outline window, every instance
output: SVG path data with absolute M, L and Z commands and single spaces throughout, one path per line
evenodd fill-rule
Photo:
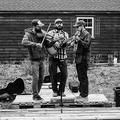
M 84 20 L 86 23 L 86 28 L 89 32 L 91 35 L 93 39 L 94 37 L 94 18 L 92 17 L 77 17 L 77 21 L 80 20 Z

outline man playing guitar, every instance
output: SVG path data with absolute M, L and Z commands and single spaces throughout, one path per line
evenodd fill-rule
M 56 28 L 48 32 L 49 35 L 52 36 L 53 40 L 52 38 L 52 41 L 57 41 L 54 45 L 58 48 L 57 53 L 53 55 L 50 55 L 49 60 L 49 70 L 52 84 L 53 96 L 54 97 L 56 97 L 60 95 L 61 92 L 62 96 L 65 96 L 64 91 L 65 91 L 65 87 L 67 78 L 67 70 L 66 57 L 67 59 L 66 49 L 65 47 L 61 47 L 61 46 L 64 40 L 65 41 L 69 37 L 67 32 L 63 31 L 63 23 L 62 19 L 56 19 L 54 23 L 54 27 Z M 57 68 L 58 66 L 61 73 L 61 78 L 59 88 L 57 86 L 58 81 L 57 80 L 56 76 L 57 72 Z

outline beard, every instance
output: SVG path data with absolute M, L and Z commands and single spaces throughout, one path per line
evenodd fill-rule
M 45 36 L 41 33 L 37 33 L 37 37 L 39 38 L 43 38 Z
M 63 30 L 63 26 L 55 26 L 55 29 L 59 30 Z
M 35 32 L 38 33 L 42 33 L 41 28 L 35 28 Z

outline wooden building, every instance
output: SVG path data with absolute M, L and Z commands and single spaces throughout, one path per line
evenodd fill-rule
M 77 19 L 83 19 L 85 20 L 87 24 L 86 28 L 88 29 L 92 36 L 92 47 L 91 58 L 92 56 L 94 62 L 107 62 L 108 56 L 110 54 L 115 54 L 118 58 L 118 62 L 120 59 L 120 6 L 120 0 L 33 0 L 0 0 L 0 61 L 20 61 L 26 59 L 28 52 L 26 48 L 25 48 L 21 45 L 21 41 L 23 37 L 25 28 L 31 27 L 31 20 L 35 18 L 37 18 L 41 20 L 45 25 L 44 29 L 46 30 L 48 26 L 49 23 L 52 23 L 52 27 L 50 29 L 54 28 L 53 27 L 54 20 L 57 18 L 62 18 L 63 20 L 64 26 L 64 30 L 68 32 L 71 37 L 74 34 L 75 30 L 74 31 L 73 25 Z M 68 49 L 68 58 L 71 62 L 73 59 L 73 53 L 72 49 Z

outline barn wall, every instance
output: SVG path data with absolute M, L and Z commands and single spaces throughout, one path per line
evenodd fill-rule
M 64 22 L 63 22 L 66 27 L 63 29 L 66 31 L 70 34 L 71 32 L 70 25 L 70 21 L 71 17 L 70 16 L 58 15 L 52 15 L 44 14 L 46 15 L 41 14 L 29 15 L 24 14 L 22 15 L 12 14 L 14 15 L 11 14 L 7 15 L 0 15 L 0 48 L 0 61 L 20 61 L 25 59 L 28 55 L 28 53 L 27 48 L 25 48 L 21 45 L 21 41 L 23 37 L 24 33 L 24 29 L 30 27 L 31 27 L 31 23 L 32 19 L 38 18 L 39 19 L 45 24 L 44 30 L 47 30 L 47 28 L 50 22 L 52 23 L 50 30 L 53 29 L 53 24 L 55 19 L 59 17 L 61 17 L 62 18 Z
M 99 32 L 100 30 L 99 35 L 98 33 L 95 37 L 95 39 L 93 39 L 92 48 L 92 55 L 102 55 L 102 60 L 103 58 L 104 62 L 107 62 L 108 56 L 110 54 L 117 56 L 118 58 L 119 59 L 120 55 L 119 56 L 120 52 L 120 21 L 119 23 L 120 19 L 120 16 L 118 15 L 101 15 L 96 17 L 99 19 L 99 26 L 100 24 Z M 118 63 L 119 61 L 118 59 Z
M 37 18 L 41 20 L 45 25 L 44 30 L 47 30 L 47 28 L 50 22 L 52 23 L 50 30 L 53 29 L 53 24 L 55 19 L 59 17 L 63 19 L 64 27 L 65 25 L 64 30 L 69 33 L 70 37 L 73 35 L 75 30 L 72 27 L 75 22 L 76 18 L 76 16 L 79 16 L 79 14 L 70 14 L 72 15 L 66 14 L 51 14 L 53 13 L 45 14 L 38 13 L 36 14 L 25 14 L 21 13 L 23 14 L 0 14 L 0 61 L 20 61 L 26 59 L 28 56 L 28 52 L 26 48 L 25 48 L 21 45 L 21 41 L 23 37 L 25 28 L 31 27 L 31 20 L 35 18 Z M 94 15 L 95 21 L 95 38 L 92 39 L 92 52 L 91 56 L 98 55 L 102 55 L 102 58 L 104 62 L 106 62 L 108 53 L 109 54 L 112 54 L 117 53 L 119 56 L 120 46 L 119 48 L 120 44 L 120 19 L 119 15 Z M 68 50 L 68 58 L 69 62 L 72 62 L 73 60 L 73 53 L 72 48 Z

